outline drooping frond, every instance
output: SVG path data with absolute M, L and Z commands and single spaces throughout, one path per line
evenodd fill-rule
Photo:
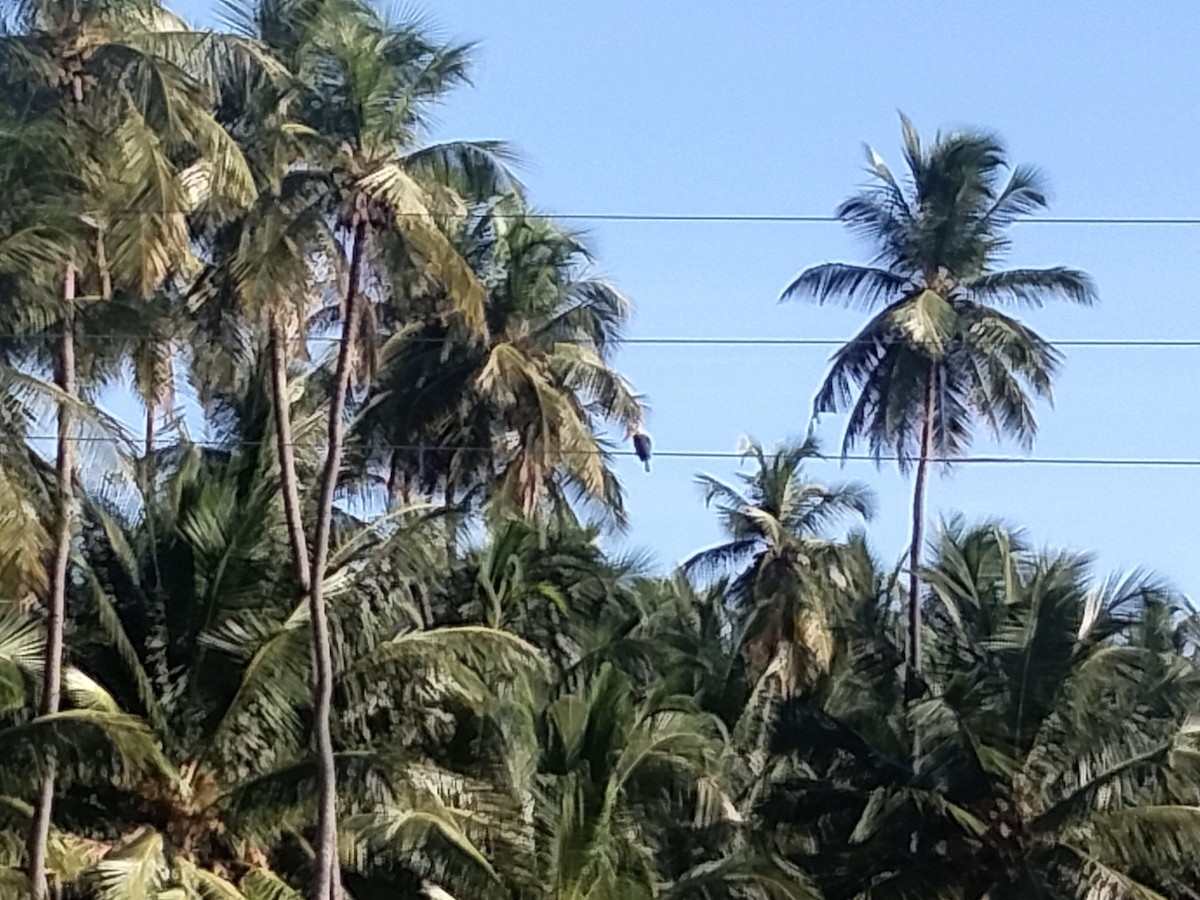
M 884 269 L 836 263 L 826 263 L 804 270 L 785 290 L 781 299 L 790 300 L 810 296 L 819 304 L 835 302 L 854 308 L 870 310 L 882 303 L 887 305 L 895 295 L 906 292 L 910 286 L 910 279 Z
M 1096 288 L 1090 277 L 1081 271 L 1064 267 L 1056 267 L 1049 269 L 1017 269 L 985 273 L 964 284 L 963 289 L 972 300 L 981 303 L 1004 303 L 1039 308 L 1048 300 L 1059 299 L 1082 305 L 1092 305 L 1097 299 Z
M 67 761 L 72 765 L 89 764 L 94 762 L 92 755 L 97 747 L 114 752 L 122 765 L 129 771 L 169 777 L 172 769 L 162 753 L 154 736 L 142 720 L 121 712 L 81 708 L 37 717 L 24 724 L 16 725 L 0 730 L 0 738 L 14 760 L 19 756 L 29 760 L 33 771 L 41 772 L 54 759 Z M 7 780 L 9 773 L 3 771 L 0 776 Z

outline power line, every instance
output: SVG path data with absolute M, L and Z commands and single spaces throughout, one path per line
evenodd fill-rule
M 764 338 L 754 337 L 744 338 L 690 337 L 650 337 L 646 338 L 628 338 L 617 341 L 618 345 L 693 346 L 816 346 L 823 347 L 883 343 L 913 343 L 902 338 L 879 341 L 829 338 Z M 1200 347 L 1200 339 L 1084 339 L 1047 340 L 1048 345 L 1059 347 L 1152 347 L 1175 348 Z
M 569 221 L 573 220 L 625 222 L 724 223 L 792 223 L 800 224 L 841 223 L 841 219 L 833 215 L 781 214 L 667 214 L 605 213 L 588 213 L 547 214 L 546 219 Z M 1048 216 L 1017 219 L 1014 224 L 1026 224 L 1098 226 L 1200 226 L 1200 217 L 1120 217 L 1098 216 Z M 510 216 L 497 213 L 496 218 L 505 218 Z
M 958 457 L 931 457 L 928 462 L 940 465 L 970 465 L 1156 468 L 1200 468 L 1200 458 L 1176 457 L 1025 457 L 994 455 L 977 455 Z M 743 460 L 751 458 L 749 454 L 738 451 L 661 449 L 653 452 L 654 459 Z M 425 445 L 411 444 L 373 444 L 370 449 L 397 452 L 429 452 L 446 451 L 492 453 L 502 448 L 486 446 Z M 892 455 L 849 454 L 812 457 L 813 462 L 859 462 L 880 463 L 915 462 L 915 458 Z M 186 441 L 190 445 L 212 450 L 228 450 L 276 445 L 275 440 L 237 440 L 228 442 L 214 441 Z M 601 456 L 637 458 L 633 450 L 563 450 L 562 456 Z M 121 444 L 130 442 L 122 438 L 106 435 L 73 435 L 68 440 L 81 444 Z M 58 435 L 26 435 L 27 441 L 58 441 Z M 765 451 L 767 459 L 774 455 Z
M 574 212 L 566 213 L 489 211 L 486 217 L 496 219 L 541 219 L 555 221 L 574 221 L 668 223 L 728 223 L 829 224 L 843 222 L 834 214 L 713 213 L 664 213 Z M 1013 224 L 1020 225 L 1145 227 L 1162 226 L 1200 227 L 1200 216 L 1039 216 L 1015 219 Z M 108 218 L 148 216 L 191 215 L 197 211 L 190 209 L 173 210 L 126 207 L 108 211 L 100 210 L 84 211 L 79 214 Z M 394 218 L 430 218 L 429 214 L 415 211 L 399 211 L 392 214 Z
M 709 337 L 705 336 L 652 336 L 621 338 L 611 341 L 616 346 L 675 346 L 754 347 L 763 346 L 838 347 L 857 344 L 892 344 L 915 343 L 903 338 L 885 339 L 880 341 L 832 338 Z M 1104 348 L 1200 348 L 1200 338 L 1067 338 L 1063 339 L 1049 339 L 1045 342 L 1053 347 Z M 134 341 L 151 338 L 169 342 L 183 339 L 158 336 L 148 332 L 108 333 L 90 334 L 81 330 L 80 340 L 113 341 Z M 406 342 L 436 344 L 471 343 L 473 338 L 441 337 L 413 335 L 399 339 Z M 11 332 L 0 332 L 0 340 L 37 340 L 56 341 L 61 339 L 61 335 L 49 332 L 26 334 Z M 333 335 L 311 335 L 304 338 L 306 342 L 336 344 L 342 339 Z M 574 339 L 555 339 L 555 344 L 592 343 L 584 338 Z

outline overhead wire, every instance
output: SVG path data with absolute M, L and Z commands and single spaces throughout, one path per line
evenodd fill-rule
M 652 223 L 740 223 L 819 224 L 842 223 L 841 219 L 833 214 L 747 213 L 691 213 L 581 212 L 520 211 L 508 212 L 494 209 L 487 212 L 487 217 L 497 219 L 545 219 L 557 221 L 639 222 Z M 1150 227 L 1155 226 L 1200 226 L 1200 216 L 1032 216 L 1015 219 L 1013 224 L 1019 225 Z M 80 214 L 106 217 L 188 215 L 196 213 L 198 209 L 154 209 L 129 206 L 106 210 L 83 210 Z M 431 218 L 429 213 L 416 211 L 395 211 L 392 218 Z
M 763 347 L 771 346 L 822 347 L 836 347 L 864 344 L 917 343 L 907 338 L 872 340 L 820 338 L 719 337 L 711 336 L 651 336 L 647 337 L 623 337 L 610 341 L 615 347 L 634 346 Z M 1200 348 L 1200 338 L 1067 338 L 1045 340 L 1050 347 L 1100 348 Z M 78 328 L 80 340 L 116 341 L 134 341 L 150 338 L 167 342 L 182 340 L 178 338 L 162 337 L 149 332 L 90 333 Z M 478 339 L 469 337 L 408 335 L 402 338 L 404 342 L 437 344 L 472 343 Z M 62 336 L 52 332 L 20 333 L 16 332 L 0 332 L 0 340 L 59 340 Z M 335 335 L 307 335 L 304 340 L 311 343 L 339 343 L 342 337 Z M 553 342 L 562 344 L 594 343 L 586 339 L 555 338 Z
M 995 455 L 931 456 L 927 462 L 939 465 L 1001 465 L 1186 468 L 1200 468 L 1200 458 L 1178 457 L 1028 457 Z M 733 460 L 747 460 L 752 454 L 740 451 L 660 449 L 653 452 L 654 459 Z M 444 451 L 467 452 L 494 452 L 497 447 L 439 444 L 382 444 L 370 444 L 372 450 L 415 453 Z M 886 454 L 878 456 L 870 454 L 838 454 L 812 457 L 817 462 L 913 463 L 917 458 Z M 277 441 L 236 439 L 229 441 L 188 439 L 184 442 L 204 449 L 227 450 L 253 447 L 276 446 Z M 633 450 L 579 449 L 562 451 L 563 456 L 637 457 Z M 71 435 L 68 440 L 80 444 L 123 444 L 132 442 L 117 435 Z M 55 434 L 25 435 L 27 441 L 56 441 L 61 438 Z M 301 446 L 293 441 L 289 446 Z

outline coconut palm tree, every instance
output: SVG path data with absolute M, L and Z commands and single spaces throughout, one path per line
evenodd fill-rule
M 210 53 L 211 43 L 154 3 L 33 2 L 7 6 L 4 17 L 12 26 L 0 43 L 0 65 L 27 115 L 52 118 L 65 130 L 67 148 L 59 206 L 71 217 L 57 280 L 61 290 L 54 318 L 57 345 L 53 366 L 58 393 L 57 517 L 51 574 L 42 713 L 51 715 L 59 707 L 61 688 L 62 624 L 73 521 L 75 464 L 72 404 L 77 403 L 76 333 L 85 299 L 120 289 L 148 297 L 189 253 L 186 215 L 199 201 L 185 189 L 184 166 L 204 174 L 203 202 L 215 212 L 223 205 L 245 203 L 254 189 L 236 148 L 211 116 L 204 79 L 220 69 L 219 59 L 245 61 L 249 47 L 228 45 L 233 54 Z M 44 859 L 54 787 L 52 767 L 39 792 L 28 849 L 30 882 L 36 899 L 45 896 Z
M 659 694 L 643 699 L 636 694 L 628 677 L 606 664 L 576 690 L 562 693 L 538 713 L 536 722 L 510 730 L 508 777 L 483 800 L 476 798 L 475 826 L 487 835 L 494 867 L 508 896 L 525 900 L 566 900 L 572 898 L 734 897 L 803 900 L 817 897 L 805 876 L 789 865 L 749 846 L 727 855 L 696 840 L 691 854 L 654 853 L 685 832 L 697 835 L 687 811 L 723 750 L 722 733 L 715 717 L 697 711 L 690 698 Z
M 366 6 L 340 2 L 325 7 L 299 50 L 302 122 L 323 138 L 328 151 L 314 166 L 326 176 L 331 218 L 344 248 L 342 290 L 336 302 L 340 328 L 329 402 L 326 457 L 320 480 L 309 580 L 313 639 L 316 737 L 322 769 L 319 784 L 316 897 L 337 897 L 336 820 L 332 742 L 329 727 L 333 680 L 329 632 L 322 587 L 329 557 L 335 495 L 341 472 L 350 384 L 370 366 L 374 350 L 364 337 L 374 334 L 375 304 L 391 295 L 400 260 L 419 261 L 419 269 L 440 280 L 466 320 L 481 327 L 484 290 L 443 231 L 438 218 L 461 207 L 456 188 L 481 199 L 513 187 L 498 158 L 503 149 L 494 144 L 461 142 L 422 147 L 417 143 L 429 106 L 466 78 L 469 47 L 439 44 L 417 23 L 391 24 Z
M 909 575 L 907 660 L 915 689 L 921 668 L 919 581 L 927 469 L 932 460 L 951 460 L 969 448 L 975 424 L 983 424 L 998 438 L 1012 437 L 1028 448 L 1037 432 L 1032 398 L 1049 399 L 1060 356 L 1050 344 L 1002 308 L 1011 306 L 1035 308 L 1052 299 L 1090 305 L 1096 290 L 1085 273 L 1067 267 L 998 269 L 1009 245 L 1005 230 L 1018 218 L 1046 208 L 1043 178 L 1030 166 L 1009 166 L 1003 144 L 991 134 L 956 131 L 925 146 L 906 117 L 903 123 L 906 178 L 900 180 L 872 149 L 867 155 L 875 184 L 840 205 L 836 215 L 854 232 L 870 242 L 877 254 L 869 265 L 826 263 L 805 270 L 784 290 L 784 299 L 810 297 L 819 303 L 836 302 L 873 312 L 870 321 L 833 356 L 830 370 L 814 401 L 813 414 L 849 412 L 842 451 L 847 454 L 862 440 L 877 461 L 892 454 L 904 472 L 915 464 Z
M 706 578 L 729 573 L 734 576 L 727 592 L 736 614 L 738 628 L 756 678 L 773 662 L 787 694 L 810 682 L 814 674 L 827 666 L 831 652 L 830 609 L 839 589 L 834 579 L 843 545 L 827 536 L 829 528 L 847 519 L 868 519 L 874 512 L 874 497 L 865 486 L 853 483 L 826 485 L 810 480 L 804 472 L 804 463 L 820 456 L 813 437 L 802 441 L 784 445 L 769 454 L 757 442 L 749 441 L 742 454 L 756 464 L 753 472 L 741 474 L 742 491 L 707 474 L 697 478 L 708 504 L 714 503 L 728 541 L 699 552 L 684 563 L 683 570 Z
M 529 516 L 550 503 L 581 497 L 622 519 L 621 489 L 611 470 L 602 431 L 607 425 L 628 433 L 640 425 L 644 409 L 628 384 L 611 366 L 628 313 L 628 302 L 614 286 L 589 272 L 590 257 L 578 237 L 527 209 L 518 197 L 504 197 L 465 221 L 457 245 L 487 288 L 484 312 L 487 338 L 474 338 L 463 322 L 446 316 L 443 292 L 434 287 L 420 324 L 396 323 L 398 330 L 383 346 L 377 384 L 358 425 L 366 443 L 377 447 L 372 463 L 385 472 L 393 500 L 411 492 L 478 493 Z
M 223 369 L 226 378 L 235 371 L 240 378 L 258 376 L 258 352 L 263 351 L 273 406 L 274 438 L 294 572 L 302 595 L 308 596 L 311 571 L 297 458 L 301 438 L 293 424 L 293 394 L 308 382 L 292 378 L 293 360 L 306 358 L 304 323 L 316 290 L 311 263 L 314 256 L 333 247 L 322 216 L 306 201 L 265 192 L 250 211 L 216 238 L 213 259 L 193 288 L 197 314 L 194 321 L 198 331 L 211 339 L 204 351 L 194 354 L 193 378 L 203 385 L 202 396 L 211 403 L 217 390 L 217 383 L 207 377 L 214 368 Z
M 926 676 L 935 689 L 917 705 L 905 703 L 900 682 L 867 653 L 847 653 L 841 688 L 784 711 L 775 741 L 777 753 L 796 759 L 795 773 L 774 783 L 761 809 L 777 823 L 779 838 L 794 863 L 808 868 L 827 898 L 942 896 L 976 898 L 1113 896 L 1129 897 L 1185 896 L 1197 867 L 1189 847 L 1198 823 L 1194 800 L 1200 774 L 1191 714 L 1200 680 L 1194 665 L 1177 654 L 1173 629 L 1181 598 L 1144 573 L 1095 582 L 1083 557 L 1030 551 L 1020 535 L 990 524 L 973 529 L 954 523 L 941 534 L 937 556 L 923 573 L 932 620 Z M 871 720 L 847 718 L 861 700 L 874 697 Z M 924 748 L 917 754 L 913 735 L 919 730 Z
M 310 564 L 297 459 L 298 436 L 293 427 L 293 393 L 308 382 L 291 378 L 295 360 L 307 360 L 305 323 L 321 287 L 313 261 L 331 258 L 337 251 L 318 202 L 304 195 L 306 174 L 274 174 L 275 186 L 266 183 L 255 205 L 242 216 L 210 236 L 210 261 L 191 289 L 193 326 L 204 338 L 204 348 L 192 353 L 193 376 L 203 400 L 211 403 L 220 392 L 246 389 L 235 381 L 255 376 L 260 350 L 265 359 L 273 407 L 274 438 L 293 564 L 301 594 L 308 595 Z
M 218 385 L 235 393 L 246 388 L 228 381 L 231 373 L 243 379 L 257 367 L 256 353 L 265 347 L 274 410 L 276 451 L 296 579 L 302 593 L 307 596 L 311 563 L 303 511 L 302 485 L 297 466 L 297 436 L 293 433 L 292 394 L 307 382 L 290 380 L 297 363 L 310 370 L 307 343 L 309 317 L 318 309 L 321 291 L 328 290 L 331 265 L 339 253 L 330 225 L 327 183 L 313 164 L 321 152 L 320 136 L 301 123 L 295 109 L 299 101 L 315 102 L 311 91 L 306 92 L 300 76 L 313 30 L 322 23 L 327 3 L 302 0 L 295 2 L 264 2 L 228 12 L 237 33 L 263 47 L 286 71 L 286 78 L 268 77 L 261 70 L 233 70 L 222 83 L 218 118 L 237 142 L 260 188 L 257 202 L 245 214 L 204 234 L 206 268 L 190 289 L 193 319 L 204 349 L 192 354 L 192 377 L 202 400 L 209 401 Z
M 63 255 L 71 245 L 69 212 L 59 208 L 70 155 L 66 130 L 51 116 L 31 116 L 0 100 L 0 188 L 8 199 L 0 216 L 0 286 L 7 296 L 22 300 L 4 305 L 0 327 L 6 336 L 0 343 L 0 371 L 3 438 L 0 442 L 0 489 L 3 493 L 3 550 L 0 560 L 5 596 L 25 600 L 44 594 L 49 584 L 43 558 L 51 546 L 51 524 L 38 512 L 55 506 L 54 474 L 30 448 L 27 440 L 45 408 L 58 399 L 57 392 L 27 378 L 29 357 L 47 349 L 46 343 L 24 339 L 54 320 L 58 305 L 57 284 Z
M 104 812 L 65 820 L 93 852 L 88 864 L 56 875 L 114 900 L 138 896 L 137 868 L 192 896 L 253 896 L 264 877 L 288 892 L 309 873 L 311 821 L 318 768 L 310 750 L 308 599 L 297 598 L 289 571 L 270 564 L 288 545 L 287 531 L 279 506 L 266 386 L 258 382 L 256 394 L 242 398 L 228 429 L 207 448 L 188 443 L 160 449 L 154 490 L 139 502 L 122 506 L 119 495 L 89 496 L 85 508 L 83 584 L 71 596 L 73 656 L 112 688 L 113 703 L 137 710 L 178 774 L 66 787 L 64 817 L 87 800 L 83 788 L 98 796 Z M 331 559 L 327 591 L 344 602 L 331 622 L 342 671 L 338 684 L 335 766 L 347 816 L 347 846 L 371 849 L 373 860 L 365 865 L 358 849 L 349 852 L 348 869 L 377 888 L 386 884 L 387 865 L 420 868 L 427 841 L 456 840 L 470 861 L 478 858 L 442 791 L 430 788 L 429 779 L 455 781 L 437 757 L 447 716 L 483 719 L 494 702 L 491 689 L 537 670 L 537 649 L 514 637 L 484 627 L 415 630 L 409 583 L 436 581 L 435 569 L 413 551 L 429 544 L 419 533 L 426 520 L 416 515 L 388 526 L 339 518 L 340 541 Z M 414 818 L 400 838 L 392 825 Z
M 453 602 L 452 615 L 493 628 L 511 631 L 541 649 L 557 682 L 574 686 L 587 680 L 604 664 L 614 664 L 641 686 L 657 682 L 663 667 L 662 647 L 644 632 L 650 613 L 633 588 L 636 580 L 643 575 L 645 562 L 635 556 L 623 558 L 606 555 L 600 547 L 598 530 L 568 518 L 531 520 L 514 511 L 504 518 L 490 518 L 481 544 L 463 553 L 444 589 L 447 595 L 439 605 Z

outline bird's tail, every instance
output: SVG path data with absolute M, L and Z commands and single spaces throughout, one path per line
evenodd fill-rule
M 645 460 L 644 463 L 644 469 L 648 474 L 651 470 L 651 464 L 649 460 Z

